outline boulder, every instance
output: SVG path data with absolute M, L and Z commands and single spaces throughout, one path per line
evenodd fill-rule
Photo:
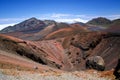
M 89 69 L 95 69 L 99 71 L 103 71 L 105 68 L 105 64 L 103 58 L 100 56 L 94 56 L 87 58 L 86 63 L 86 68 Z

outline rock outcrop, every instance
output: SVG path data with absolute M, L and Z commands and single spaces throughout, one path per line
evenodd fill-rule
M 95 69 L 99 71 L 103 71 L 105 68 L 105 64 L 103 58 L 100 56 L 94 56 L 87 58 L 86 63 L 86 68 L 89 69 Z
M 115 75 L 117 80 L 120 80 L 120 58 L 119 56 L 118 62 L 113 74 Z

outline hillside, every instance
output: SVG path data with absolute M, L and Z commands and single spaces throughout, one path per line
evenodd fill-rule
M 92 26 L 98 26 L 99 28 L 99 26 L 103 27 L 108 26 L 112 23 L 111 20 L 107 19 L 108 18 L 99 17 L 97 18 L 95 18 L 87 22 L 86 24 Z
M 39 20 L 37 19 L 33 17 L 34 18 L 31 18 L 20 23 L 13 26 L 11 26 L 7 27 L 0 31 L 0 33 L 15 37 L 26 40 L 37 40 L 41 39 L 47 35 L 47 34 L 51 34 L 50 33 L 62 28 L 70 27 L 70 25 L 66 23 L 58 23 L 52 20 L 43 20 L 45 21 Z
M 111 31 L 111 30 L 119 32 L 120 31 L 118 26 L 120 25 L 120 19 L 110 20 L 106 18 L 100 17 L 96 18 L 95 18 L 91 20 L 86 23 L 87 25 L 92 26 L 89 28 L 93 27 L 94 30 L 94 26 L 95 27 L 99 29 L 100 28 L 102 30 L 105 30 L 105 32 L 107 28 L 107 31 Z M 104 29 L 104 28 L 105 28 L 106 29 Z M 117 29 L 118 29 L 118 30 L 117 31 Z
M 113 20 L 112 23 L 109 27 L 109 29 L 108 27 L 105 31 L 109 32 L 120 33 L 120 19 L 115 19 L 117 20 Z
M 72 34 L 73 33 L 76 31 L 76 32 L 87 31 L 100 31 L 104 30 L 103 26 L 98 26 L 101 25 L 106 25 L 106 24 L 110 26 L 111 24 L 111 26 L 116 24 L 116 26 L 119 22 L 119 18 L 118 20 L 115 20 L 111 21 L 105 18 L 100 17 L 98 18 L 93 19 L 86 23 L 86 24 L 79 22 L 74 23 L 70 24 L 64 23 L 59 23 L 52 20 L 42 20 L 44 21 L 34 18 L 35 17 L 31 18 L 20 23 L 13 26 L 11 26 L 7 27 L 0 31 L 0 33 L 15 37 L 26 40 L 40 40 L 46 37 L 54 34 L 54 33 L 57 35 L 55 36 L 59 35 L 58 33 L 56 34 L 56 32 L 57 32 L 61 31 L 63 29 L 64 31 L 61 32 L 66 33 L 62 35 L 66 35 L 70 33 Z M 67 32 L 64 32 L 67 30 L 68 29 L 66 28 L 71 29 L 71 31 L 67 33 Z M 60 30 L 58 29 L 62 29 Z
M 44 37 L 44 39 L 53 39 L 63 37 L 68 36 L 81 32 L 89 32 L 89 30 L 86 26 L 82 26 L 76 23 L 75 24 L 71 24 L 70 27 L 62 28 L 53 32 L 52 32 Z
M 116 68 L 118 61 L 120 49 L 119 50 L 120 44 L 120 34 L 119 19 L 113 21 L 108 29 L 95 31 L 90 29 L 94 29 L 96 27 L 92 27 L 85 24 L 79 23 L 70 24 L 64 23 L 58 23 L 50 20 L 43 21 L 43 22 L 46 26 L 39 31 L 32 32 L 38 28 L 36 27 L 31 28 L 29 27 L 27 28 L 23 27 L 26 29 L 19 31 L 15 30 L 14 32 L 10 32 L 2 34 L 0 34 L 0 68 L 3 69 L 15 69 L 19 70 L 32 71 L 36 70 L 39 72 L 45 72 L 43 71 L 50 72 L 67 72 L 82 71 L 80 70 L 87 72 L 86 70 L 92 69 L 100 71 L 103 73 L 108 71 L 109 76 L 113 78 L 113 70 L 116 69 Z M 31 29 L 33 30 L 31 33 Z
M 108 33 L 110 34 L 98 32 L 79 32 L 81 33 L 76 33 L 72 35 L 68 35 L 60 38 L 59 37 L 53 40 L 34 41 L 28 41 L 20 40 L 16 38 L 10 37 L 8 35 L 8 37 L 1 35 L 0 42 L 1 40 L 0 48 L 1 50 L 6 51 L 23 56 L 25 56 L 31 59 L 44 65 L 47 65 L 56 68 L 69 71 L 85 69 L 85 65 L 86 59 L 90 56 L 96 56 L 96 55 L 100 56 L 104 59 L 105 63 L 106 70 L 108 70 L 114 68 L 117 63 L 117 58 L 119 54 L 120 50 L 119 52 L 120 42 L 119 44 L 120 38 L 118 34 Z M 112 58 L 112 62 L 108 60 Z M 117 51 L 116 53 L 112 54 L 112 53 L 116 51 Z M 110 46 L 111 45 L 113 46 Z
M 0 32 L 3 33 L 15 32 L 18 31 L 16 32 L 20 31 L 24 32 L 25 33 L 30 33 L 37 32 L 44 28 L 45 27 L 45 23 L 44 22 L 33 17 L 34 18 L 31 18 L 20 23 L 13 26 L 8 26 L 10 27 L 5 28 L 2 30 Z

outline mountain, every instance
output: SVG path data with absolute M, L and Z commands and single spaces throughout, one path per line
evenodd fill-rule
M 112 21 L 112 22 L 107 29 L 106 29 L 103 31 L 109 32 L 120 33 L 120 19 L 116 19 Z
M 38 40 L 42 39 L 48 35 L 50 34 L 51 35 L 53 31 L 54 33 L 58 32 L 60 31 L 58 31 L 56 31 L 60 29 L 64 30 L 64 31 L 59 30 L 61 31 L 60 32 L 60 33 L 58 33 L 56 34 L 61 34 L 61 33 L 62 31 L 63 33 L 65 32 L 66 35 L 70 33 L 72 33 L 70 32 L 66 33 L 68 32 L 66 32 L 67 28 L 72 30 L 72 32 L 73 33 L 76 31 L 87 31 L 85 30 L 94 31 L 98 31 L 103 29 L 98 27 L 88 26 L 88 25 L 81 22 L 77 22 L 72 24 L 62 23 L 55 22 L 54 20 L 39 20 L 33 17 L 33 18 L 28 19 L 20 23 L 13 26 L 8 26 L 10 27 L 4 28 L 4 29 L 0 31 L 0 33 L 16 37 L 21 39 L 28 40 Z M 66 28 L 64 29 L 61 28 Z
M 109 26 L 110 27 L 105 30 L 105 31 L 109 32 L 120 33 L 120 21 L 116 21 L 118 22 L 114 22 Z
M 120 23 L 120 19 L 111 20 L 101 17 L 97 17 L 99 18 L 95 18 L 91 20 L 86 23 L 89 27 L 88 29 L 91 30 L 95 31 L 100 30 L 98 31 L 102 30 L 101 31 L 113 32 L 117 33 L 115 32 L 119 33 L 118 32 L 120 33 L 120 25 L 119 27 Z
M 42 30 L 34 34 L 33 36 L 29 37 L 30 38 L 33 40 L 38 40 L 42 39 L 48 35 L 54 32 L 59 30 L 60 29 L 68 28 L 71 27 L 71 26 L 65 23 L 55 23 L 57 24 L 53 24 L 48 26 Z
M 49 20 L 41 22 L 46 26 L 39 31 L 36 31 L 36 29 L 38 29 L 33 27 L 32 30 L 35 30 L 35 32 L 28 28 L 25 28 L 25 30 L 19 30 L 19 31 L 15 28 L 14 32 L 10 32 L 2 34 L 0 34 L 0 68 L 2 69 L 23 70 L 39 72 L 47 74 L 47 73 L 52 74 L 48 72 L 55 72 L 53 73 L 58 75 L 56 76 L 60 76 L 61 75 L 57 72 L 67 72 L 68 71 L 72 73 L 75 71 L 75 75 L 79 76 L 77 72 L 76 71 L 80 71 L 80 73 L 82 69 L 85 72 L 89 70 L 90 69 L 94 69 L 99 71 L 100 72 L 95 71 L 91 72 L 92 71 L 88 72 L 93 75 L 94 74 L 99 73 L 100 76 L 108 76 L 114 80 L 113 74 L 114 68 L 115 70 L 115 75 L 118 74 L 119 67 L 118 60 L 120 49 L 119 50 L 120 44 L 120 33 L 117 33 L 120 31 L 119 24 L 119 20 L 112 21 L 114 25 L 113 25 L 104 31 L 96 31 L 90 30 L 88 25 L 84 24 L 82 25 L 78 23 L 73 24 L 59 23 Z M 10 35 L 12 36 L 7 36 Z M 11 37 L 14 36 L 16 37 Z M 117 65 L 118 67 L 115 66 Z
M 120 19 L 117 19 L 113 20 L 111 25 L 110 26 L 120 25 Z
M 45 23 L 44 22 L 33 17 L 34 18 L 31 18 L 20 23 L 13 26 L 8 26 L 10 27 L 5 28 L 2 30 L 0 32 L 3 33 L 15 32 L 18 31 L 16 32 L 20 31 L 21 31 L 25 33 L 32 33 L 37 32 L 44 28 L 45 27 Z
M 47 26 L 43 29 L 40 31 L 36 33 L 28 34 L 20 35 L 19 38 L 26 40 L 41 40 L 42 39 L 53 32 L 58 30 L 64 28 L 70 27 L 71 26 L 65 23 L 55 23 L 57 24 L 52 24 Z M 13 36 L 13 34 L 10 35 L 12 36 Z M 7 34 L 9 35 L 11 34 Z M 18 36 L 16 36 L 16 37 L 17 37 Z M 15 36 L 15 35 L 14 35 L 14 36 Z
M 81 22 L 78 22 L 74 23 L 71 24 L 78 24 L 82 26 L 89 26 L 86 24 Z
M 53 20 L 44 20 L 43 22 L 48 26 L 54 24 L 55 24 L 58 23 Z
M 30 40 L 37 40 L 42 38 L 48 34 L 59 29 L 67 27 L 71 27 L 67 24 L 65 23 L 58 23 L 52 20 L 43 20 L 45 21 L 39 20 L 37 19 L 33 17 L 34 18 L 31 18 L 20 23 L 13 26 L 11 26 L 7 27 L 0 31 L 0 33 L 12 36 L 23 39 Z
M 28 42 L 14 37 L 8 36 L 1 34 L 0 35 L 0 44 L 1 42 L 0 47 L 0 69 L 12 69 L 21 70 L 30 71 L 34 70 L 34 66 L 37 66 L 38 67 L 38 71 L 42 71 L 47 70 L 49 71 L 50 69 L 54 71 L 55 69 L 49 67 L 45 65 L 40 64 L 36 62 L 37 58 L 37 56 L 35 59 L 33 48 L 31 51 L 30 49 L 30 45 L 25 44 Z M 39 61 L 40 63 L 40 58 Z
M 113 68 L 115 68 L 120 50 L 119 48 L 120 46 L 120 35 L 118 34 L 113 33 L 95 32 L 79 32 L 61 37 L 57 37 L 53 39 L 38 41 L 33 41 L 23 40 L 16 38 L 4 35 L 0 35 L 0 51 L 3 51 L 7 53 L 8 54 L 13 54 L 18 55 L 22 57 L 25 57 L 38 63 L 42 65 L 48 66 L 53 68 L 68 71 L 85 70 L 86 68 L 86 62 L 89 57 L 96 56 L 101 56 L 103 59 L 105 63 L 105 70 L 109 70 Z M 99 67 L 97 70 L 98 70 L 101 68 Z
M 63 37 L 68 36 L 81 32 L 89 32 L 89 29 L 85 26 L 81 26 L 80 24 L 76 23 L 69 25 L 69 27 L 59 29 L 55 31 L 50 33 L 51 34 L 46 35 L 44 39 L 51 39 Z
M 64 23 L 58 23 L 52 20 L 44 20 L 44 21 L 36 19 L 37 18 L 32 17 L 32 18 L 26 20 L 20 23 L 13 26 L 9 26 L 0 31 L 0 33 L 6 33 L 17 32 L 30 33 L 36 33 L 42 30 L 46 27 L 50 25 L 56 24 L 54 25 L 57 27 L 54 27 L 54 30 L 56 30 L 60 28 L 63 28 L 68 26 L 68 24 Z
M 95 18 L 87 22 L 86 24 L 92 26 L 99 26 L 104 27 L 109 26 L 112 22 L 112 21 L 106 18 L 102 17 L 97 17 L 99 18 Z
M 56 22 L 52 20 L 44 20 L 44 21 L 36 19 L 37 18 L 31 18 L 29 19 L 24 21 L 20 23 L 13 26 L 10 26 L 0 31 L 0 33 L 5 34 L 7 35 L 16 37 L 21 39 L 28 40 L 38 40 L 42 39 L 48 35 L 53 33 L 51 32 L 54 32 L 60 29 L 63 29 L 66 34 L 65 30 L 66 32 L 67 28 L 70 29 L 75 32 L 76 31 L 81 31 L 85 29 L 86 27 L 87 26 L 83 23 L 79 22 L 73 24 L 61 23 Z M 68 32 L 67 34 L 69 34 Z
M 112 24 L 120 23 L 120 19 L 116 19 L 112 21 Z

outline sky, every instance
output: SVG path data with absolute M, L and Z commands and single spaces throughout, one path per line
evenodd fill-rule
M 50 20 L 54 20 L 60 22 L 66 22 L 70 23 L 75 22 L 84 22 L 84 23 L 93 18 L 100 17 L 105 17 L 112 20 L 120 18 L 120 0 L 0 0 L 0 30 L 7 26 L 16 24 L 27 19 L 32 18 L 30 17 L 35 17 L 41 20 L 49 19 Z

